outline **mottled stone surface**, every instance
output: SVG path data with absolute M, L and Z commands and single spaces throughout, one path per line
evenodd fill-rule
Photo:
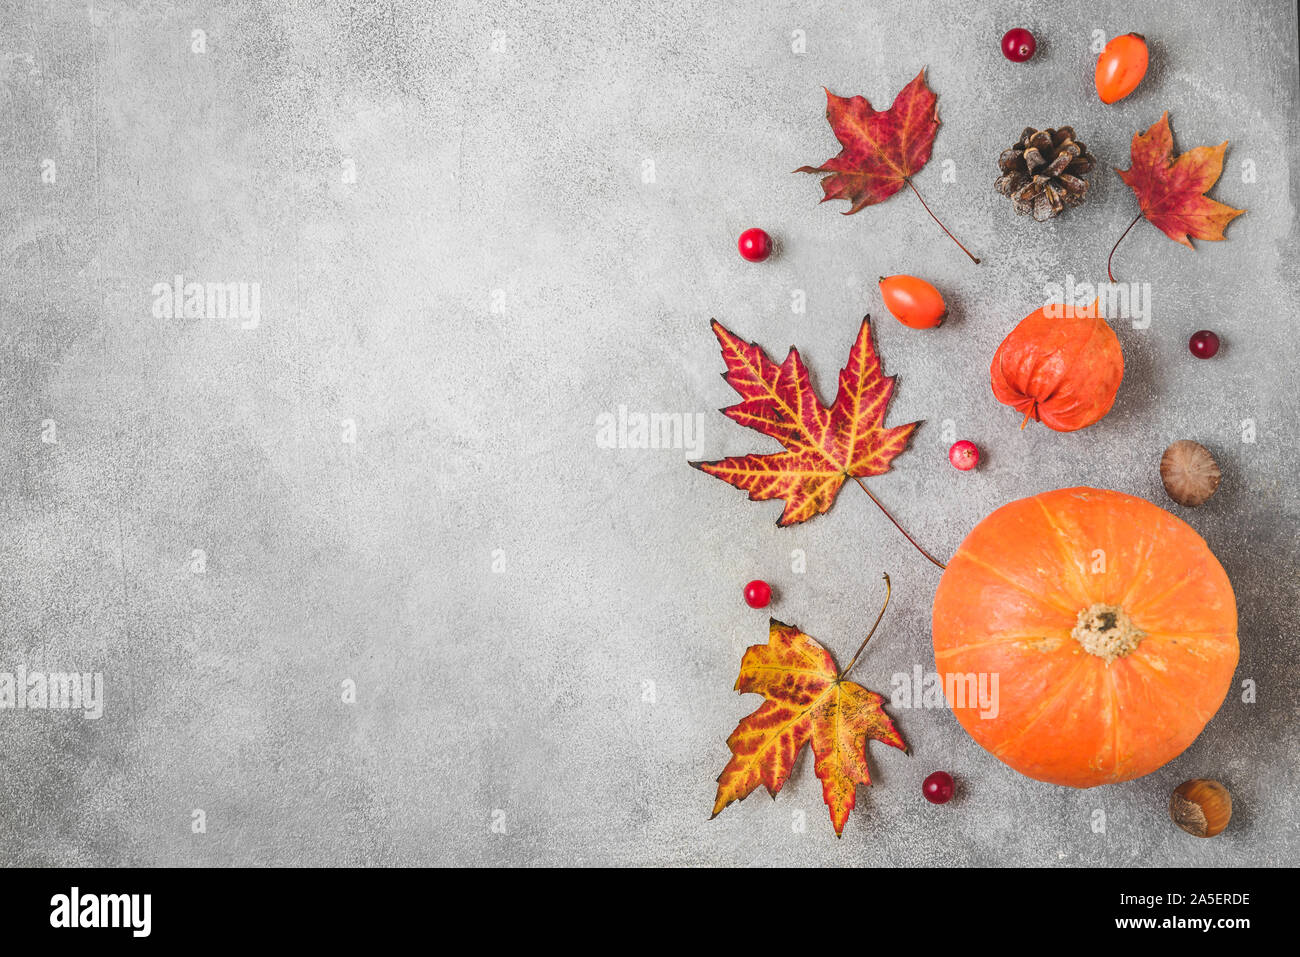
M 1297 695 L 1296 195 L 1297 65 L 1295 8 L 1290 2 L 981 4 L 445 3 L 25 3 L 0 10 L 0 316 L 0 669 L 102 672 L 105 714 L 0 710 L 0 860 L 28 864 L 1297 864 Z M 765 616 L 740 602 L 742 583 L 763 576 L 779 593 L 771 610 L 847 656 L 878 608 L 881 571 L 893 575 L 895 602 L 854 676 L 887 693 L 891 674 L 930 667 L 929 606 L 939 576 L 851 485 L 831 513 L 792 530 L 773 526 L 778 511 L 685 466 L 690 450 L 601 448 L 600 416 L 628 412 L 702 414 L 701 457 L 773 448 L 714 411 L 730 401 L 709 317 L 781 354 L 796 342 L 826 397 L 863 313 L 881 314 L 876 277 L 924 274 L 948 295 L 952 318 L 924 334 L 882 317 L 877 342 L 899 384 L 889 422 L 925 421 L 909 451 L 871 487 L 923 544 L 945 556 L 990 509 L 1024 494 L 1079 483 L 1113 488 L 1166 503 L 1156 464 L 1170 441 L 1190 437 L 1212 449 L 1225 474 L 1217 496 L 1186 516 L 1225 563 L 1241 602 L 1241 681 L 1258 685 L 1253 705 L 1234 691 L 1205 733 L 1173 764 L 1139 781 L 1083 793 L 1022 780 L 979 749 L 945 710 L 894 710 L 914 756 L 872 745 L 875 783 L 836 842 L 806 754 L 775 803 L 760 794 L 707 820 L 728 732 L 758 700 L 731 692 L 743 648 L 765 638 Z M 1111 415 L 1076 435 L 1027 428 L 989 393 L 987 363 L 1003 334 L 1068 276 L 1095 283 L 1137 204 L 1110 167 L 1127 165 L 1128 139 L 1169 110 L 1179 148 L 1231 141 L 1217 199 L 1250 211 L 1194 253 L 1139 222 L 1116 256 L 1117 278 L 1150 284 L 1150 327 L 1117 320 L 1128 372 Z M 907 193 L 848 218 L 794 167 L 834 155 L 821 87 L 884 104 L 925 66 L 944 122 L 917 188 L 984 264 L 972 266 Z M 1018 216 L 993 189 L 997 156 L 1025 127 L 1069 124 L 1099 159 L 1087 204 L 1043 225 Z M 1151 39 L 1152 69 L 1137 94 L 1108 108 L 1092 92 L 1093 37 L 1134 30 Z M 1169 790 L 1193 776 L 1217 776 L 1234 791 L 1237 815 L 1223 837 L 1196 842 L 1167 823 Z M 156 286 L 183 281 L 257 284 L 258 316 L 157 317 Z M 762 266 L 740 260 L 734 238 L 751 224 L 770 230 L 781 251 Z M 1004 61 L 997 40 L 1014 24 L 1037 32 L 1040 52 L 1028 65 Z M 959 776 L 960 799 L 939 809 L 920 799 L 922 777 L 940 767 Z M 945 460 L 954 436 L 980 444 L 980 469 L 959 474 Z M 1214 361 L 1192 359 L 1186 338 L 1208 326 L 1225 341 Z

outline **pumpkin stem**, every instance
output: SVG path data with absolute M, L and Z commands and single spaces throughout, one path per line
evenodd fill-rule
M 876 505 L 904 536 L 926 559 L 941 569 L 946 569 L 945 565 L 926 552 L 898 522 L 866 486 L 860 478 L 853 476 L 856 482 Z
M 886 596 L 881 609 L 874 623 L 847 666 L 837 676 L 840 680 L 845 678 L 856 662 L 881 621 L 889 603 L 892 590 L 891 582 L 888 574 L 884 572 L 882 576 L 886 585 Z
M 1108 665 L 1116 658 L 1127 656 L 1135 650 L 1145 634 L 1137 628 L 1122 607 L 1103 603 L 1096 603 L 1079 612 L 1076 624 L 1070 634 L 1088 653 L 1104 659 Z
M 973 255 L 947 228 L 935 215 L 930 209 L 921 196 L 912 182 L 910 176 L 903 179 L 917 196 L 926 211 L 943 230 L 976 265 L 980 264 L 981 260 Z
M 1109 280 L 1112 284 L 1116 282 L 1111 267 L 1114 254 L 1120 244 L 1140 218 L 1142 218 L 1142 213 L 1139 211 L 1138 215 L 1136 216 L 1116 242 L 1111 251 L 1108 257 L 1108 276 Z

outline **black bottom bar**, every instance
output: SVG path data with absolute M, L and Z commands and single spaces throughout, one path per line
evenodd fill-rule
M 876 947 L 891 940 L 915 945 L 931 934 L 963 940 L 967 932 L 993 944 L 1180 936 L 1195 933 L 1230 947 L 1260 928 L 1279 934 L 1293 917 L 1294 870 L 902 870 L 811 870 L 798 873 L 763 870 L 621 871 L 615 874 L 575 870 L 28 870 L 0 870 L 0 904 L 6 945 L 26 940 L 85 944 L 218 943 L 366 944 L 419 936 L 431 942 L 478 928 L 495 947 L 516 934 L 521 941 L 603 938 L 611 922 L 637 928 L 633 937 L 665 940 L 722 938 L 768 944 L 786 934 L 806 940 L 830 919 L 849 940 Z

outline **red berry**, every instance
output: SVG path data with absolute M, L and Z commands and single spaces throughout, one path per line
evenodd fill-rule
M 923 786 L 923 796 L 930 802 L 936 804 L 945 804 L 953 797 L 955 790 L 954 780 L 951 775 L 943 771 L 936 771 L 924 779 Z
M 1189 349 L 1194 356 L 1203 359 L 1209 359 L 1216 355 L 1220 347 L 1219 337 L 1213 332 L 1208 330 L 1202 330 L 1193 334 L 1189 341 Z
M 1015 28 L 1008 31 L 1003 37 L 1001 43 L 1002 52 L 1006 58 L 1014 62 L 1024 62 L 1032 58 L 1036 49 L 1036 42 L 1032 32 L 1022 28 Z
M 767 606 L 771 597 L 771 588 L 764 580 L 752 580 L 746 586 L 744 592 L 744 599 L 751 608 L 762 608 Z
M 966 440 L 961 440 L 952 445 L 949 452 L 950 463 L 958 470 L 967 471 L 975 468 L 979 460 L 979 450 L 975 444 Z
M 739 251 L 743 258 L 752 262 L 761 262 L 768 258 L 772 249 L 772 242 L 770 236 L 763 230 L 759 228 L 751 228 L 744 231 L 740 236 L 738 242 Z

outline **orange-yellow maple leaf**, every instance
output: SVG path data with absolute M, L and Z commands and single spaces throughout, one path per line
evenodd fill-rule
M 1137 196 L 1142 215 L 1159 228 L 1170 238 L 1194 249 L 1189 237 L 1215 241 L 1226 239 L 1224 229 L 1232 219 L 1244 212 L 1204 196 L 1221 176 L 1227 141 L 1216 147 L 1200 146 L 1174 157 L 1172 132 L 1167 113 L 1146 131 L 1134 134 L 1131 146 L 1131 165 L 1128 170 L 1115 170 Z
M 788 778 L 803 744 L 811 742 L 817 774 L 836 835 L 840 837 L 850 812 L 856 804 L 856 785 L 871 785 L 866 758 L 866 740 L 871 737 L 907 752 L 907 747 L 883 707 L 883 697 L 841 677 L 828 650 L 798 629 L 772 618 L 768 644 L 750 646 L 743 657 L 736 691 L 761 694 L 766 700 L 753 713 L 742 719 L 727 741 L 733 756 L 718 778 L 718 789 L 712 816 L 716 817 L 726 806 L 751 794 L 761 783 L 774 798 Z
M 918 422 L 890 428 L 883 426 L 895 379 L 885 376 L 871 337 L 869 320 L 866 316 L 839 380 L 839 391 L 832 407 L 823 406 L 812 387 L 808 371 L 795 347 L 778 366 L 761 348 L 734 335 L 715 320 L 712 325 L 728 369 L 723 378 L 740 394 L 742 401 L 721 411 L 735 421 L 777 439 L 785 448 L 783 452 L 748 455 L 690 464 L 749 493 L 750 500 L 784 499 L 786 505 L 777 525 L 795 525 L 829 509 L 845 480 L 887 473 L 891 460 L 904 450 Z

